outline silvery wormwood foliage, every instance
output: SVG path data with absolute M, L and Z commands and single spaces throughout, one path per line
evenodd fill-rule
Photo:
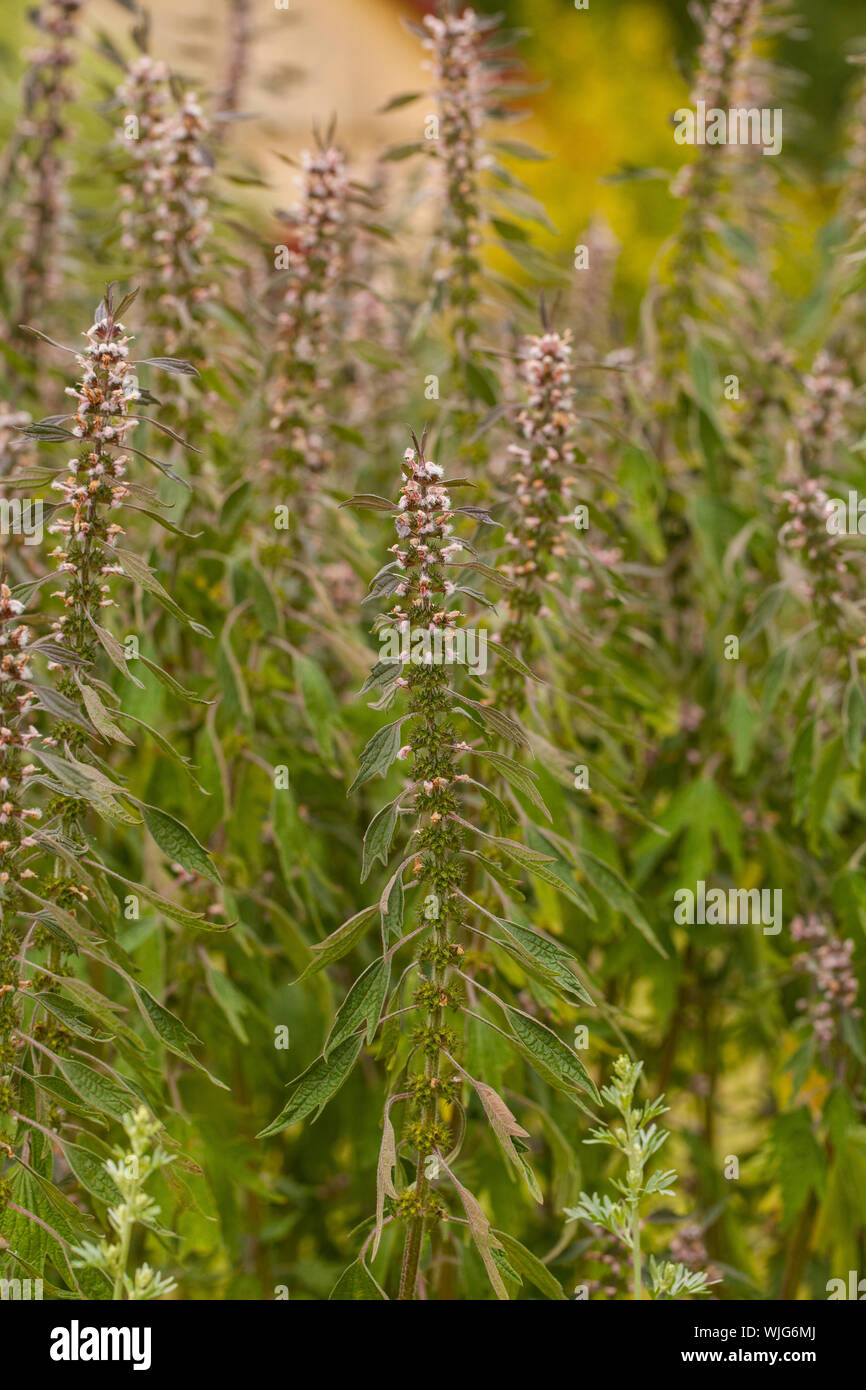
M 46 627 L 47 613 L 35 612 L 25 625 L 21 597 L 3 589 L 2 756 L 5 793 L 0 904 L 2 911 L 2 1125 L 9 1170 L 3 1180 L 0 1228 L 6 1243 L 4 1267 L 49 1276 L 92 1297 L 107 1297 L 103 1273 L 70 1268 L 67 1246 L 88 1236 L 86 1221 L 55 1187 L 52 1166 L 55 1151 L 65 1163 L 63 1188 L 104 1201 L 116 1195 L 113 1184 L 107 1186 L 91 1149 L 71 1137 L 78 1116 L 120 1123 L 137 1105 L 136 1086 L 161 1107 L 150 1051 L 122 1018 L 131 1001 L 151 1034 L 164 1048 L 197 1067 L 194 1036 L 136 979 L 137 967 L 117 941 L 120 892 L 126 906 L 143 901 L 166 919 L 188 928 L 202 919 L 161 896 L 147 883 L 134 883 L 113 867 L 90 823 L 120 827 L 145 823 L 158 847 L 173 861 L 213 878 L 217 872 L 192 834 L 172 816 L 139 800 L 113 772 L 102 749 L 136 743 L 130 735 L 140 726 L 100 674 L 99 662 L 107 656 L 124 677 L 137 681 L 123 646 L 105 625 L 111 579 L 122 575 L 151 593 L 181 620 L 184 616 L 135 552 L 120 545 L 119 508 L 152 504 L 150 490 L 126 476 L 130 458 L 139 454 L 128 441 L 146 393 L 139 385 L 120 314 L 134 296 L 115 306 L 110 289 L 76 357 L 82 374 L 74 389 L 75 413 L 30 425 L 27 434 L 42 443 L 78 444 L 77 456 L 56 469 L 15 485 L 56 485 L 60 500 L 51 520 L 63 611 L 47 632 L 30 641 L 28 627 Z M 177 694 L 182 688 L 142 653 L 141 664 Z M 185 764 L 164 736 L 150 729 L 162 752 Z M 33 679 L 35 661 L 45 662 L 50 684 Z M 41 593 L 45 580 L 23 586 L 23 592 Z
M 648 1171 L 651 1162 L 669 1138 L 669 1133 L 654 1122 L 666 1109 L 663 1096 L 639 1105 L 635 1096 L 644 1063 L 635 1063 L 623 1054 L 615 1063 L 611 1082 L 600 1092 L 607 1104 L 618 1112 L 621 1122 L 601 1125 L 594 1129 L 586 1144 L 610 1146 L 618 1151 L 626 1161 L 625 1177 L 612 1179 L 619 1196 L 615 1201 L 607 1195 L 581 1193 L 577 1207 L 566 1209 L 568 1221 L 582 1220 L 594 1228 L 600 1226 L 630 1252 L 632 1268 L 632 1297 L 641 1300 L 646 1286 L 650 1297 L 657 1299 L 704 1295 L 710 1291 L 707 1272 L 694 1270 L 681 1263 L 651 1255 L 645 1268 L 642 1247 L 643 1209 L 655 1196 L 674 1197 L 677 1174 L 672 1170 Z
M 528 1250 L 506 1232 L 494 1231 L 478 1200 L 456 1176 L 462 1135 L 454 1126 L 455 1109 L 462 1115 L 473 1090 L 511 1167 L 538 1201 L 542 1191 L 523 1154 L 529 1136 L 498 1093 L 460 1061 L 467 1018 L 497 1030 L 543 1079 L 579 1104 L 578 1092 L 596 1090 L 579 1057 L 551 1029 L 485 984 L 500 951 L 557 994 L 564 1004 L 589 1003 L 569 952 L 530 925 L 495 914 L 469 897 L 467 867 L 473 863 L 507 886 L 490 853 L 498 854 L 555 885 L 547 870 L 550 857 L 487 831 L 482 825 L 498 799 L 465 769 L 486 762 L 503 776 L 506 786 L 544 808 L 531 774 L 505 754 L 460 737 L 464 720 L 501 740 L 523 743 L 525 735 L 513 720 L 458 688 L 458 666 L 430 655 L 430 660 L 383 659 L 374 665 L 363 692 L 381 690 L 377 709 L 403 697 L 406 711 L 379 730 L 364 749 L 353 787 L 360 787 L 398 762 L 407 768 L 407 784 L 374 817 L 365 835 L 362 879 L 390 857 L 392 840 L 405 816 L 416 823 L 377 902 L 346 923 L 316 949 L 308 974 L 342 957 L 378 920 L 381 951 L 355 982 L 339 1009 L 321 1056 L 293 1085 L 291 1098 L 265 1134 L 275 1134 L 320 1109 L 348 1078 L 365 1042 L 391 1063 L 378 1176 L 377 1220 L 359 1256 L 334 1288 L 333 1298 L 386 1297 L 385 1284 L 404 1300 L 417 1298 L 421 1279 L 432 1297 L 448 1245 L 459 1255 L 462 1235 L 468 1228 L 498 1298 L 508 1298 L 507 1281 L 517 1270 L 555 1299 L 564 1297 L 560 1286 Z M 497 575 L 472 557 L 472 547 L 454 534 L 454 523 L 466 509 L 453 503 L 450 483 L 415 436 L 402 462 L 403 482 L 398 506 L 373 495 L 358 495 L 347 505 L 393 512 L 397 535 L 390 561 L 372 583 L 371 596 L 395 595 L 398 601 L 374 624 L 377 631 L 415 639 L 418 633 L 447 653 L 466 634 L 461 571 Z M 403 1224 L 401 1270 L 391 1269 L 392 1240 L 380 1283 L 369 1267 L 379 1252 L 382 1232 L 396 1222 Z M 406 930 L 406 892 L 415 889 L 420 900 L 413 923 Z M 412 943 L 416 955 L 394 979 L 395 958 Z M 401 1106 L 406 1116 L 398 1139 L 391 1114 Z M 426 1258 L 426 1236 L 433 1240 L 433 1260 Z M 400 1024 L 407 1014 L 415 1017 L 411 1029 Z M 456 1213 L 449 1202 L 449 1192 L 460 1200 Z
M 97 1242 L 87 1241 L 74 1249 L 73 1267 L 97 1269 L 111 1280 L 113 1301 L 148 1301 L 165 1296 L 176 1288 L 174 1279 L 157 1274 L 145 1261 L 130 1273 L 128 1268 L 131 1245 L 136 1226 L 157 1227 L 161 1209 L 146 1189 L 147 1182 L 153 1175 L 173 1162 L 174 1158 L 158 1140 L 160 1126 L 142 1105 L 124 1117 L 123 1124 L 127 1145 L 116 1147 L 114 1158 L 107 1159 L 104 1166 L 107 1182 L 115 1187 L 120 1200 L 108 1208 L 107 1219 L 111 1234 Z

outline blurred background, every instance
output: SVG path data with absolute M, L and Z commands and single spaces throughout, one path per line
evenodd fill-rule
M 687 102 L 698 33 L 694 7 L 685 0 L 589 0 L 588 9 L 576 9 L 573 0 L 478 0 L 478 9 L 506 13 L 510 21 L 529 30 L 520 48 L 532 82 L 540 88 L 527 98 L 528 119 L 517 131 L 553 157 L 527 171 L 560 234 L 549 247 L 565 264 L 595 214 L 603 214 L 621 248 L 617 296 L 625 316 L 633 321 L 656 252 L 677 221 L 677 204 L 668 191 L 669 177 L 685 154 L 672 138 L 672 112 Z M 297 154 L 310 140 L 312 126 L 336 117 L 342 141 L 365 173 L 385 146 L 417 137 L 421 105 L 381 113 L 393 94 L 425 88 L 417 41 L 404 24 L 435 7 L 417 0 L 150 0 L 150 49 L 219 100 L 226 88 L 233 33 L 239 24 L 249 31 L 249 65 L 240 82 L 239 118 L 232 131 L 234 149 L 271 185 L 270 206 L 291 202 L 295 175 L 280 156 Z M 784 107 L 783 183 L 797 210 L 797 234 L 783 250 L 778 273 L 791 287 L 811 283 L 817 231 L 835 207 L 838 159 L 853 71 L 846 57 L 866 31 L 863 0 L 796 0 L 780 12 L 780 35 L 773 55 L 785 71 L 782 93 L 773 102 Z M 21 51 L 34 41 L 26 21 L 29 0 L 4 0 L 0 44 L 0 108 L 8 119 L 21 67 Z M 129 55 L 121 36 L 134 25 L 132 0 L 89 0 L 90 36 Z

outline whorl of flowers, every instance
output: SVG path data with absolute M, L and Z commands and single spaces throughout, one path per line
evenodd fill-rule
M 244 84 L 248 74 L 251 38 L 251 0 L 230 0 L 229 37 L 229 49 L 226 76 L 226 86 L 221 105 L 223 110 L 227 112 L 237 111 L 240 105 Z
M 524 338 L 521 351 L 521 372 L 528 400 L 517 419 L 521 442 L 508 447 L 515 468 L 508 479 L 514 490 L 510 527 L 505 537 L 506 551 L 500 569 L 512 583 L 506 597 L 506 620 L 501 633 L 501 642 L 526 661 L 534 646 L 533 621 L 542 610 L 545 585 L 558 579 L 554 562 L 565 554 L 565 502 L 571 486 L 575 453 L 574 432 L 576 423 L 571 372 L 571 333 L 546 332 Z M 508 664 L 497 663 L 493 675 L 511 708 L 520 709 L 525 702 L 524 678 Z
M 67 133 L 66 108 L 74 95 L 68 73 L 76 58 L 74 40 L 77 34 L 84 0 L 46 0 L 33 21 L 47 39 L 44 46 L 30 52 L 23 97 L 23 111 L 11 144 L 16 153 L 15 172 L 24 184 L 23 195 L 12 211 L 24 223 L 12 284 L 18 296 L 18 321 L 28 321 L 37 305 L 49 299 L 56 287 L 60 236 L 66 201 L 66 169 L 61 150 Z
M 743 60 L 747 44 L 754 39 L 761 8 L 761 0 L 713 0 L 706 14 L 702 40 L 699 50 L 696 77 L 690 100 L 695 106 L 700 99 L 706 102 L 707 108 L 726 106 L 730 95 L 741 91 L 742 74 L 737 71 Z
M 206 248 L 211 234 L 209 185 L 213 165 L 207 146 L 211 125 L 194 93 L 185 93 L 177 109 L 164 110 L 169 76 L 166 66 L 143 55 L 132 63 L 116 95 L 138 122 L 138 140 L 129 141 L 135 162 L 123 191 L 127 206 L 122 217 L 124 247 L 137 256 L 136 271 L 147 277 L 159 294 L 161 339 L 172 353 L 183 338 L 187 353 L 196 309 L 215 294 L 208 277 L 209 256 Z
M 580 355 L 590 357 L 607 345 L 611 334 L 610 315 L 612 289 L 620 247 L 607 221 L 601 217 L 595 217 L 581 238 L 588 251 L 588 265 L 576 275 L 574 335 L 580 346 Z
M 479 228 L 482 215 L 479 176 L 490 160 L 484 155 L 482 138 L 488 82 L 483 65 L 485 33 L 492 23 L 468 8 L 461 15 L 425 16 L 423 23 L 429 34 L 422 42 L 430 56 L 423 65 L 433 73 L 439 121 L 438 139 L 429 141 L 430 155 L 442 164 L 444 214 L 438 242 L 440 265 L 435 273 L 448 301 L 461 315 L 455 329 L 465 338 L 470 336 L 471 305 L 479 294 L 473 280 L 480 266 L 475 253 L 482 240 Z
M 862 1010 L 856 1006 L 858 983 L 852 960 L 855 943 L 850 939 L 841 940 L 833 935 L 816 914 L 795 918 L 791 925 L 792 938 L 806 944 L 806 949 L 794 958 L 795 967 L 811 978 L 812 988 L 809 996 L 798 1001 L 797 1008 L 804 1014 L 812 1028 L 817 1042 L 824 1048 L 834 1041 L 846 1016 L 853 1019 L 862 1017 Z
M 677 346 L 682 336 L 682 316 L 689 311 L 694 299 L 695 268 L 707 259 L 707 239 L 717 206 L 719 188 L 728 172 L 715 146 L 698 146 L 696 157 L 680 171 L 672 187 L 673 194 L 686 200 L 681 223 L 674 240 L 669 269 L 669 280 L 660 293 L 656 316 L 663 379 L 671 376 L 677 360 Z M 749 58 L 761 9 L 761 0 L 714 0 L 705 16 L 703 38 L 699 51 L 696 77 L 690 99 L 694 107 L 700 99 L 709 108 L 728 109 L 741 83 L 743 67 Z
M 842 361 L 822 349 L 816 356 L 811 370 L 804 378 L 804 396 L 794 423 L 794 429 L 805 457 L 820 462 L 828 450 L 846 438 L 845 413 L 853 395 L 854 387 Z
M 210 123 L 196 97 L 188 92 L 183 98 L 179 110 L 159 127 L 155 141 L 159 153 L 161 196 L 156 204 L 161 226 L 155 235 L 157 250 L 153 261 L 163 290 L 159 302 L 165 312 L 166 325 L 165 344 L 173 352 L 181 339 L 187 340 L 194 309 L 213 296 L 215 290 L 207 278 L 208 256 L 206 246 L 212 230 L 208 189 L 212 166 L 206 143 L 210 130 Z
M 333 297 L 344 273 L 351 184 L 343 151 L 330 143 L 322 148 L 303 152 L 299 202 L 290 221 L 290 272 L 277 321 L 277 349 L 280 356 L 278 393 L 272 405 L 270 427 L 282 446 L 308 470 L 317 474 L 326 467 L 330 457 L 326 442 L 323 397 L 331 385 L 321 365 L 327 360 L 333 325 Z
M 116 90 L 116 96 L 124 112 L 124 127 L 118 133 L 118 142 L 132 155 L 134 163 L 120 192 L 124 203 L 120 216 L 122 245 L 126 251 L 152 253 L 153 236 L 160 222 L 157 208 L 162 182 L 159 148 L 159 132 L 165 120 L 166 108 L 170 93 L 168 66 L 146 54 L 141 54 L 130 62 L 123 81 Z M 134 123 L 126 126 L 131 117 Z
M 858 75 L 847 133 L 846 154 L 847 169 L 840 210 L 845 219 L 862 229 L 866 211 L 866 53 L 861 53 L 850 60 L 858 66 Z
M 846 151 L 846 174 L 839 205 L 839 215 L 848 241 L 839 252 L 836 275 L 837 293 L 840 298 L 831 340 L 835 348 L 852 366 L 859 381 L 865 374 L 863 344 L 866 315 L 866 298 L 859 284 L 866 245 L 866 53 L 861 53 L 850 60 L 858 65 L 858 77 L 847 130 Z
M 14 598 L 6 582 L 0 582 L 0 1117 L 6 1115 L 13 1103 L 14 1091 L 11 1072 L 15 1062 L 15 1047 L 11 1034 L 19 1019 L 16 996 L 21 968 L 16 958 L 20 948 L 20 936 L 12 930 L 12 917 L 20 907 L 20 883 L 35 876 L 22 860 L 22 852 L 33 848 L 32 823 L 39 820 L 42 811 L 25 806 L 27 778 L 37 769 L 25 761 L 30 743 L 39 736 L 30 721 L 29 711 L 37 697 L 30 685 L 29 628 L 19 620 L 24 606 Z
M 846 656 L 854 641 L 862 645 L 865 638 L 855 620 L 856 609 L 853 604 L 858 596 L 851 563 L 842 549 L 842 538 L 828 528 L 828 520 L 834 505 L 816 478 L 806 478 L 783 491 L 783 523 L 777 537 L 806 573 L 806 593 L 820 622 L 824 645 L 835 649 L 839 656 Z
M 62 599 L 66 612 L 53 626 L 66 648 L 89 659 L 94 651 L 93 622 L 102 608 L 114 605 L 109 595 L 109 577 L 123 571 L 112 551 L 124 529 L 110 517 L 129 495 L 125 477 L 129 457 L 123 451 L 124 442 L 137 423 L 129 414 L 131 405 L 141 396 L 133 367 L 129 360 L 129 337 L 107 301 L 100 306 L 94 324 L 86 331 L 87 347 L 76 357 L 83 374 L 77 386 L 66 390 L 77 402 L 71 432 L 83 442 L 79 454 L 70 461 L 68 474 L 51 485 L 60 494 L 61 514 L 52 521 L 49 531 L 60 536 L 62 541 L 51 553 L 67 586 L 56 595 Z

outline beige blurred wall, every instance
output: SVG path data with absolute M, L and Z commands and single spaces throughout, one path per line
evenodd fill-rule
M 377 116 L 379 109 L 395 93 L 426 87 L 418 41 L 404 26 L 403 17 L 419 18 L 418 6 L 398 0 L 290 0 L 290 10 L 276 10 L 274 0 L 250 0 L 253 36 L 242 108 L 254 119 L 238 123 L 232 137 L 237 149 L 255 158 L 278 183 L 286 182 L 286 166 L 275 159 L 274 150 L 294 155 L 309 143 L 312 123 L 323 126 L 336 114 L 341 141 L 361 163 L 386 144 L 415 138 L 419 133 L 420 106 Z M 229 54 L 231 0 L 146 0 L 153 20 L 151 50 L 155 56 L 167 59 L 175 70 L 198 80 L 214 93 L 223 90 Z M 116 0 L 92 0 L 88 8 L 94 20 L 116 35 L 129 22 Z

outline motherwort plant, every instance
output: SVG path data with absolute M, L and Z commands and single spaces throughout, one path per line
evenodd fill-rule
M 589 1001 L 568 951 L 524 922 L 496 914 L 469 897 L 467 866 L 473 864 L 501 888 L 504 905 L 517 885 L 497 861 L 506 857 L 553 886 L 562 884 L 547 870 L 552 857 L 485 830 L 482 805 L 513 819 L 513 813 L 465 768 L 489 762 L 510 789 L 543 807 L 533 776 L 505 754 L 461 738 L 462 720 L 505 741 L 524 742 L 523 730 L 509 717 L 463 692 L 457 664 L 431 656 L 428 661 L 380 660 L 373 668 L 363 690 L 379 690 L 378 709 L 403 696 L 406 710 L 376 733 L 363 751 L 355 788 L 402 762 L 409 777 L 404 786 L 372 819 L 364 840 L 363 879 L 379 859 L 386 864 L 402 818 L 415 823 L 377 903 L 354 917 L 317 948 L 307 974 L 343 956 L 377 918 L 382 947 L 341 1004 L 321 1057 L 295 1082 L 290 1101 L 265 1134 L 278 1133 L 326 1103 L 350 1074 L 366 1040 L 391 1067 L 378 1176 L 377 1218 L 360 1254 L 333 1292 L 335 1298 L 382 1297 L 390 1285 L 402 1300 L 435 1295 L 453 1259 L 466 1260 L 463 1231 L 469 1232 L 497 1297 L 509 1298 L 507 1284 L 519 1272 L 554 1297 L 564 1297 L 557 1283 L 529 1251 L 505 1232 L 493 1231 L 482 1206 L 457 1175 L 469 1099 L 474 1092 L 511 1168 L 538 1201 L 542 1191 L 523 1154 L 530 1136 L 500 1096 L 463 1056 L 468 1022 L 505 1040 L 551 1085 L 577 1102 L 580 1089 L 594 1094 L 594 1085 L 580 1060 L 555 1032 L 513 1001 L 517 979 L 543 982 L 564 1004 Z M 397 535 L 391 560 L 374 580 L 372 595 L 394 594 L 398 602 L 375 625 L 458 635 L 463 626 L 461 571 L 496 577 L 453 532 L 453 523 L 466 509 L 452 501 L 451 484 L 414 435 L 403 461 L 403 483 L 398 506 L 366 494 L 347 505 L 393 511 Z M 400 1272 L 392 1268 L 398 1245 L 382 1231 L 402 1224 Z M 393 981 L 394 958 L 414 942 L 414 956 Z M 408 889 L 418 890 L 415 920 L 405 929 Z M 406 1117 L 398 1139 L 391 1114 L 400 1105 Z M 368 1266 L 368 1253 L 384 1267 L 376 1280 Z M 496 966 L 504 967 L 494 989 L 488 985 Z M 457 1197 L 462 1216 L 454 1212 L 449 1194 Z
M 10 318 L 12 325 L 28 322 L 35 311 L 51 297 L 56 288 L 61 260 L 61 235 L 66 202 L 66 159 L 63 146 L 68 136 L 66 110 L 74 95 L 69 73 L 76 60 L 76 41 L 85 0 L 46 0 L 31 18 L 43 37 L 43 45 L 31 52 L 23 87 L 22 112 L 11 140 L 2 182 L 9 213 L 19 229 L 17 256 L 10 257 L 7 296 L 14 306 Z
M 94 831 L 92 819 L 112 827 L 145 824 L 159 849 L 171 860 L 215 878 L 216 872 L 202 847 L 180 821 L 137 797 L 107 763 L 102 747 L 134 744 L 122 725 L 149 728 L 126 711 L 99 669 L 103 654 L 124 677 L 142 685 L 132 667 L 133 657 L 177 694 L 183 689 L 144 653 L 125 648 L 106 624 L 111 577 L 125 575 L 185 622 L 185 617 L 137 553 L 119 544 L 124 528 L 114 519 L 121 505 L 150 507 L 155 500 L 144 484 L 126 478 L 130 458 L 140 453 L 128 441 L 147 393 L 139 386 L 120 315 L 134 296 L 117 305 L 109 289 L 76 357 L 82 374 L 72 392 L 76 411 L 31 425 L 26 432 L 39 443 L 77 445 L 76 457 L 26 483 L 54 487 L 60 499 L 51 522 L 64 613 L 31 642 L 29 627 L 45 627 L 47 615 L 36 611 L 25 625 L 22 600 L 5 585 L 0 589 L 2 824 L 0 847 L 0 1118 L 8 1170 L 0 1184 L 0 1233 L 4 1237 L 3 1269 L 42 1274 L 91 1297 L 107 1297 L 104 1270 L 71 1265 L 68 1248 L 87 1239 L 86 1197 L 111 1204 L 118 1194 L 115 1183 L 106 1181 L 91 1123 L 122 1122 L 145 1094 L 159 1108 L 159 1089 L 152 1051 L 123 1018 L 130 1002 L 138 1009 L 149 1033 L 167 1049 L 197 1068 L 191 1032 L 137 979 L 137 967 L 117 940 L 122 890 L 124 918 L 137 920 L 141 903 L 183 927 L 197 924 L 199 916 L 166 900 L 146 882 L 135 883 L 119 872 Z M 149 730 L 163 753 L 186 764 L 160 732 Z M 57 675 L 45 685 L 33 669 L 40 662 Z M 44 579 L 22 587 L 22 593 L 40 594 Z M 158 359 L 164 367 L 186 368 L 172 359 Z M 82 1119 L 83 1134 L 71 1137 Z
M 717 145 L 698 143 L 695 159 L 683 169 L 675 185 L 675 193 L 684 200 L 682 219 L 668 251 L 664 282 L 657 287 L 654 328 L 659 380 L 663 391 L 668 390 L 682 359 L 683 332 L 688 320 L 705 307 L 709 268 L 714 256 L 713 237 L 717 231 L 721 197 L 732 172 L 731 163 Z M 743 67 L 749 59 L 762 0 L 713 0 L 706 13 L 696 75 L 691 96 L 692 108 L 727 112 L 742 84 Z
M 278 461 L 277 480 L 281 487 L 287 482 L 303 492 L 305 476 L 324 472 L 331 458 L 328 398 L 333 384 L 328 371 L 333 358 L 336 296 L 346 271 L 351 209 L 361 192 L 351 179 L 343 151 L 333 141 L 333 128 L 321 138 L 317 135 L 315 148 L 302 154 L 298 202 L 288 221 L 287 243 L 277 249 L 277 265 L 287 272 L 276 323 L 274 373 L 276 382 L 271 402 L 271 447 Z
M 431 92 L 436 112 L 425 117 L 423 138 L 390 151 L 387 158 L 400 159 L 413 153 L 426 154 L 439 175 L 429 259 L 432 278 L 431 312 L 444 315 L 453 349 L 454 369 L 463 399 L 492 403 L 496 388 L 477 349 L 485 302 L 494 283 L 524 302 L 522 294 L 506 280 L 484 271 L 481 249 L 485 243 L 497 245 L 532 275 L 553 266 L 529 241 L 524 222 L 554 230 L 543 208 L 531 197 L 525 184 L 502 159 L 540 159 L 534 148 L 520 141 L 491 138 L 485 129 L 520 115 L 514 103 L 528 89 L 516 79 L 515 62 L 507 55 L 517 33 L 501 27 L 501 16 L 482 15 L 468 7 L 458 14 L 449 3 L 441 5 L 439 13 L 409 26 L 419 37 L 428 56 L 424 64 L 433 75 Z M 397 97 L 391 105 L 403 105 L 419 99 L 420 93 Z
M 170 353 L 182 342 L 187 355 L 201 357 L 196 320 L 202 308 L 214 296 L 209 245 L 212 234 L 210 185 L 214 163 L 209 147 L 212 125 L 196 95 L 188 90 L 176 99 L 166 65 L 142 54 L 131 63 L 116 96 L 125 117 L 119 138 L 132 157 L 121 192 L 126 205 L 121 215 L 124 248 L 133 256 L 135 276 L 157 298 L 152 327 Z
M 576 453 L 574 399 L 571 375 L 572 336 L 547 329 L 541 334 L 524 337 L 520 351 L 521 374 L 526 390 L 527 400 L 516 421 L 521 442 L 509 446 L 508 452 L 513 468 L 506 476 L 513 493 L 509 500 L 509 521 L 500 568 L 511 584 L 505 595 L 506 620 L 500 634 L 501 644 L 524 663 L 531 661 L 537 641 L 535 622 L 543 611 L 546 587 L 557 582 L 557 561 L 566 554 L 565 534 L 567 498 L 570 491 Z M 516 663 L 499 662 L 494 669 L 493 681 L 506 707 L 520 711 L 526 703 L 526 677 Z

